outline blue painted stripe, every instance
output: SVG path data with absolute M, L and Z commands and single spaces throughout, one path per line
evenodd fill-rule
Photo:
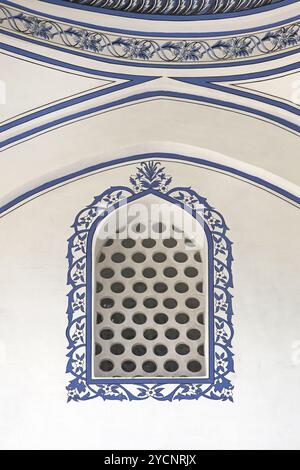
M 247 80 L 261 78 L 268 78 L 266 77 L 282 74 L 293 71 L 297 71 L 300 67 L 300 62 L 298 61 L 282 66 L 276 67 L 272 69 L 263 70 L 258 72 L 249 72 L 242 74 L 231 75 L 221 76 L 207 76 L 204 78 L 196 78 L 199 82 L 225 82 L 243 80 Z M 186 79 L 186 77 L 182 77 L 182 79 Z
M 256 115 L 270 120 L 296 132 L 299 132 L 299 126 L 286 120 L 263 111 L 252 109 L 252 108 L 227 101 L 185 93 L 181 93 L 168 91 L 161 91 L 158 90 L 150 92 L 146 92 L 127 97 L 108 103 L 107 103 L 74 113 L 41 125 L 11 137 L 0 142 L 0 148 L 2 148 L 52 128 L 90 115 L 99 112 L 118 106 L 144 99 L 155 97 L 169 97 L 180 98 L 188 100 L 193 100 L 193 102 L 206 103 L 212 104 Z
M 49 64 L 79 72 L 96 75 L 98 77 L 118 78 L 127 79 L 129 83 L 122 85 L 123 84 L 110 87 L 104 90 L 82 96 L 73 100 L 69 100 L 57 105 L 48 107 L 41 111 L 29 114 L 25 117 L 15 120 L 6 125 L 0 127 L 0 131 L 4 131 L 47 114 L 93 98 L 109 92 L 115 91 L 124 87 L 127 87 L 153 80 L 158 77 L 137 76 L 127 75 L 125 77 L 90 69 L 83 67 L 77 66 L 29 52 L 1 43 L 0 44 L 0 49 Z M 293 64 L 268 71 L 255 72 L 246 74 L 232 76 L 220 77 L 209 76 L 202 78 L 187 78 L 183 77 L 173 78 L 175 80 L 181 81 L 193 84 L 219 89 L 231 94 L 238 94 L 252 98 L 258 99 L 259 101 L 283 108 L 291 112 L 299 112 L 295 107 L 280 103 L 279 101 L 270 99 L 266 97 L 260 97 L 253 94 L 224 87 L 219 87 L 214 84 L 208 82 L 221 82 L 225 81 L 261 78 L 276 74 L 288 72 L 299 68 L 300 63 L 298 62 Z
M 105 77 L 112 78 L 131 80 L 133 81 L 139 78 L 145 80 L 149 79 L 150 77 L 146 75 L 133 75 L 127 74 L 106 72 L 81 66 L 76 65 L 55 59 L 12 46 L 4 43 L 0 43 L 0 48 L 9 52 L 51 65 L 63 68 L 66 68 L 75 72 L 85 73 L 90 75 L 94 75 L 101 78 Z M 285 66 L 275 67 L 275 68 L 258 72 L 249 72 L 242 74 L 241 73 L 233 75 L 220 76 L 208 75 L 202 78 L 197 78 L 199 84 L 213 81 L 216 82 L 227 82 L 233 80 L 243 80 L 248 79 L 261 78 L 296 70 L 300 67 L 300 62 L 298 61 Z M 173 79 L 187 79 L 184 77 L 170 77 Z M 159 78 L 159 74 L 153 78 Z
M 218 31 L 203 33 L 200 31 L 196 33 L 177 33 L 149 32 L 108 27 L 82 22 L 67 18 L 49 14 L 17 4 L 8 0 L 2 0 L 2 3 L 13 8 L 20 9 L 28 13 L 45 17 L 51 20 L 62 22 L 69 24 L 80 26 L 84 28 L 89 28 L 124 35 L 132 35 L 145 37 L 149 37 L 153 36 L 155 38 L 159 37 L 180 38 L 214 37 L 233 35 L 254 32 L 266 29 L 272 29 L 288 23 L 298 21 L 300 17 L 300 14 L 277 22 L 264 24 L 258 27 L 227 31 Z M 59 4 L 65 7 L 76 8 L 75 4 L 70 5 L 64 2 Z M 185 21 L 195 19 L 195 16 L 191 17 L 185 16 L 181 19 Z M 148 20 L 152 17 L 156 15 L 145 15 L 147 20 Z M 210 14 L 206 19 L 216 19 L 215 15 L 209 18 Z M 198 22 L 204 19 L 204 16 L 199 16 Z M 139 20 L 144 15 L 138 15 Z M 113 11 L 107 9 L 105 13 Z M 217 19 L 222 19 L 221 14 Z M 160 15 L 160 21 L 164 21 Z M 291 0 L 292 3 L 298 0 Z M 176 20 L 181 17 L 176 16 Z M 227 14 L 223 17 L 228 18 Z M 99 13 L 99 9 L 95 10 Z
M 0 207 L 0 215 L 17 205 L 22 203 L 32 197 L 63 183 L 90 173 L 116 165 L 125 163 L 129 163 L 145 159 L 162 159 L 179 160 L 193 163 L 204 166 L 213 168 L 236 176 L 252 182 L 285 198 L 300 205 L 300 198 L 294 194 L 264 179 L 239 170 L 230 166 L 209 161 L 201 158 L 186 156 L 180 154 L 166 153 L 162 152 L 160 153 L 150 153 L 131 156 L 112 160 L 108 162 L 99 163 L 80 170 L 49 181 L 26 192 Z
M 23 124 L 55 112 L 60 110 L 69 108 L 70 107 L 96 98 L 102 96 L 124 89 L 129 88 L 135 85 L 149 81 L 153 80 L 153 78 L 149 78 L 148 80 L 145 79 L 141 80 L 137 79 L 137 80 L 111 86 L 104 89 L 92 92 L 70 99 L 64 101 L 44 108 L 40 110 L 26 115 L 20 118 L 13 120 L 6 124 L 0 126 L 0 133 L 16 127 Z
M 0 42 L 0 48 L 9 52 L 39 61 L 44 62 L 50 65 L 54 65 L 58 67 L 66 68 L 75 72 L 80 72 L 85 73 L 90 75 L 94 75 L 98 78 L 108 77 L 114 79 L 114 78 L 118 79 L 127 80 L 133 81 L 143 79 L 141 80 L 146 80 L 150 78 L 149 76 L 137 75 L 132 75 L 119 73 L 107 72 L 76 65 L 55 59 L 48 57 L 22 49 Z
M 300 116 L 300 112 L 299 107 L 274 99 L 270 98 L 267 96 L 263 96 L 256 94 L 253 90 L 253 92 L 241 89 L 233 88 L 229 88 L 226 86 L 219 85 L 215 83 L 207 83 L 199 82 L 197 78 L 178 78 L 177 80 L 182 82 L 200 86 L 223 92 L 228 93 L 232 95 L 239 96 L 247 98 L 271 105 L 289 112 Z

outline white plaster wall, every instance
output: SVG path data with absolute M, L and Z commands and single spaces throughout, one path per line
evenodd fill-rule
M 110 81 L 85 76 L 79 72 L 69 73 L 67 70 L 63 71 L 46 64 L 34 64 L 32 61 L 14 57 L 1 51 L 0 60 L 1 68 L 0 79 L 5 85 L 5 95 L 2 101 L 0 101 L 0 124 L 7 121 L 12 118 L 20 117 L 24 114 L 38 110 L 47 105 L 54 105 L 63 99 L 74 97 L 79 95 L 83 92 L 91 91 L 106 85 Z
M 98 398 L 85 403 L 66 403 L 66 386 L 68 378 L 65 373 L 66 357 L 66 305 L 67 239 L 72 233 L 70 227 L 77 212 L 108 185 L 124 183 L 135 170 L 135 163 L 112 170 L 107 170 L 59 188 L 33 200 L 7 215 L 0 220 L 1 296 L 0 324 L 1 354 L 0 423 L 0 448 L 90 448 L 94 449 L 179 448 L 300 448 L 300 441 L 298 425 L 300 410 L 298 395 L 300 383 L 299 355 L 295 354 L 295 342 L 300 340 L 300 294 L 298 274 L 299 254 L 298 246 L 299 234 L 298 210 L 292 205 L 265 191 L 240 180 L 213 171 L 175 162 L 165 162 L 166 169 L 174 176 L 174 184 L 191 185 L 223 214 L 230 229 L 230 237 L 233 242 L 234 308 L 234 348 L 236 373 L 234 377 L 235 390 L 233 403 L 214 402 L 204 398 L 189 402 L 160 403 L 153 400 L 128 403 L 103 402 Z

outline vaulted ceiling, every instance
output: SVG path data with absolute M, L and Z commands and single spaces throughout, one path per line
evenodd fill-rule
M 284 0 L 64 0 L 69 2 L 84 5 L 89 5 L 95 7 L 106 9 L 145 14 L 168 15 L 196 15 L 219 14 L 242 11 L 257 8 L 271 4 L 282 2 Z

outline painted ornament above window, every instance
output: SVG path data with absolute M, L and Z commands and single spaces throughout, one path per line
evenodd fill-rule
M 79 401 L 100 397 L 106 400 L 139 400 L 149 398 L 167 401 L 205 397 L 213 400 L 232 401 L 233 386 L 230 378 L 234 370 L 232 347 L 233 330 L 232 319 L 232 274 L 231 270 L 232 258 L 231 243 L 227 236 L 228 229 L 221 214 L 208 204 L 205 198 L 189 187 L 172 186 L 173 179 L 159 161 L 149 158 L 149 154 L 146 161 L 142 161 L 127 182 L 119 186 L 112 186 L 94 198 L 93 202 L 79 212 L 72 227 L 74 231 L 69 240 L 68 256 L 69 266 L 68 276 L 69 292 L 67 339 L 68 337 L 68 355 L 67 370 L 70 380 L 67 386 L 68 400 Z M 113 215 L 137 203 L 142 204 L 147 202 L 152 206 L 153 201 L 173 207 L 182 214 L 191 218 L 199 228 L 194 233 L 203 233 L 203 251 L 197 246 L 189 252 L 184 253 L 183 243 L 190 243 L 186 236 L 175 245 L 168 245 L 172 239 L 158 241 L 159 250 L 151 249 L 149 238 L 138 239 L 138 252 L 130 250 L 136 243 L 128 236 L 123 240 L 100 238 L 110 242 L 99 244 L 98 230 L 108 224 Z M 158 302 L 165 307 L 165 311 L 154 311 Z M 156 280 L 150 272 L 160 271 Z M 142 288 L 153 294 L 143 294 Z M 129 271 L 135 272 L 134 277 L 129 275 Z M 198 234 L 193 240 L 199 240 Z

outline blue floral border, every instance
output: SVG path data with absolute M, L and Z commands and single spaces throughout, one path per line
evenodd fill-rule
M 221 214 L 208 204 L 206 200 L 190 188 L 176 187 L 169 189 L 172 179 L 166 172 L 159 161 L 150 160 L 141 163 L 135 175 L 130 178 L 131 187 L 125 186 L 111 187 L 95 198 L 91 204 L 79 212 L 72 227 L 74 232 L 68 242 L 68 284 L 70 288 L 68 295 L 68 325 L 66 334 L 68 341 L 68 359 L 66 372 L 72 377 L 67 387 L 68 401 L 83 401 L 101 397 L 106 400 L 139 400 L 151 397 L 160 401 L 166 400 L 197 399 L 203 396 L 214 400 L 233 401 L 233 387 L 229 375 L 234 372 L 232 345 L 233 332 L 232 317 L 232 296 L 229 289 L 233 287 L 231 270 L 232 260 L 232 243 L 226 235 L 228 228 Z M 91 380 L 89 373 L 90 346 L 88 322 L 89 318 L 89 304 L 88 265 L 91 235 L 100 221 L 121 204 L 150 193 L 166 198 L 192 212 L 196 218 L 202 219 L 206 233 L 210 235 L 213 267 L 212 314 L 212 328 L 210 332 L 213 342 L 213 374 L 207 380 L 188 379 L 164 380 L 164 383 L 144 383 L 147 379 L 97 380 Z

